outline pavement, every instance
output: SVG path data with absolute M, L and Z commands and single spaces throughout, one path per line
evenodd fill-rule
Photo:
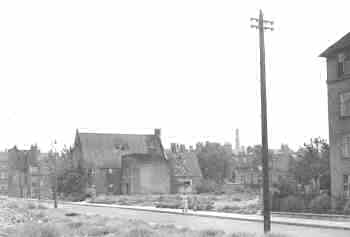
M 199 231 L 206 230 L 214 230 L 223 231 L 227 234 L 234 233 L 246 233 L 258 236 L 262 236 L 263 232 L 263 224 L 261 221 L 241 220 L 226 218 L 208 217 L 195 215 L 175 213 L 173 212 L 157 211 L 141 210 L 141 208 L 115 208 L 108 205 L 80 205 L 63 203 L 61 202 L 58 206 L 59 209 L 75 213 L 82 213 L 86 215 L 98 215 L 113 218 L 117 218 L 133 220 L 141 220 L 151 225 L 155 225 L 174 226 L 179 229 L 186 228 Z M 277 234 L 273 236 L 304 237 L 316 236 L 319 237 L 350 237 L 350 230 L 333 228 L 300 226 L 300 225 L 279 224 L 273 223 L 271 225 L 271 232 Z M 51 209 L 53 207 L 53 203 L 47 203 Z
M 234 220 L 256 222 L 263 222 L 263 216 L 255 214 L 246 214 L 226 213 L 210 211 L 194 211 L 189 209 L 187 213 L 183 213 L 182 209 L 177 209 L 161 208 L 142 206 L 133 206 L 110 204 L 99 204 L 84 202 L 64 202 L 60 201 L 59 203 L 63 204 L 84 206 L 97 207 L 103 207 L 123 209 L 139 211 L 153 212 L 180 215 L 178 214 L 189 216 L 207 217 L 211 218 L 222 219 Z M 350 220 L 345 220 L 343 221 L 310 219 L 300 218 L 283 217 L 277 216 L 271 216 L 271 224 L 278 224 L 300 226 L 308 227 L 323 228 L 333 229 L 350 230 Z

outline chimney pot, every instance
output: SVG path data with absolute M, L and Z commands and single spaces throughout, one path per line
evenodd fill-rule
M 154 135 L 158 136 L 160 139 L 161 135 L 161 129 L 157 128 L 158 129 L 154 129 Z
M 176 153 L 176 143 L 171 143 L 171 151 L 172 153 Z

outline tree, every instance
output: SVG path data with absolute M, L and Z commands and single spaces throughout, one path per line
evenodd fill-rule
M 204 178 L 215 181 L 217 183 L 221 183 L 225 180 L 226 169 L 228 165 L 229 159 L 231 159 L 232 154 L 230 154 L 226 149 L 225 151 L 224 147 L 217 143 L 206 142 L 204 146 L 196 146 L 201 148 L 197 155 L 198 157 L 200 167 Z
M 315 191 L 319 192 L 321 181 L 323 187 L 321 187 L 329 190 L 330 180 L 329 154 L 329 146 L 325 140 L 319 137 L 317 138 L 310 139 L 310 143 L 304 143 L 304 147 L 299 150 L 299 157 L 294 163 L 292 167 L 292 172 L 300 184 L 305 185 L 310 184 L 310 182 L 314 184 Z
M 58 154 L 51 151 L 49 153 L 50 173 L 51 181 L 51 185 L 53 192 L 55 192 L 54 188 L 57 186 L 57 193 L 62 195 L 66 197 L 69 196 L 81 196 L 85 193 L 85 189 L 87 184 L 87 175 L 85 169 L 80 165 L 75 165 L 73 158 L 73 152 L 72 148 L 68 148 L 64 147 L 62 151 Z

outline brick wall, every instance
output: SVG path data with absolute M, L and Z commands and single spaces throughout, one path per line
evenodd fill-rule
M 168 163 L 163 158 L 156 156 L 151 157 L 149 156 L 142 157 L 126 157 L 123 159 L 122 176 L 123 181 L 122 188 L 122 194 L 165 194 L 170 193 L 170 171 Z

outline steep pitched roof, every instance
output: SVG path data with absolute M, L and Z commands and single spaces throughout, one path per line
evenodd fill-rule
M 85 160 L 98 166 L 102 168 L 121 168 L 121 162 L 122 156 L 135 154 L 138 155 L 159 155 L 165 157 L 163 149 L 160 138 L 155 135 L 120 134 L 90 133 L 81 133 L 77 132 L 77 136 L 82 149 L 83 155 Z
M 350 32 L 348 33 L 335 43 L 329 47 L 322 53 L 321 52 L 320 57 L 328 57 L 332 56 L 342 50 L 350 47 Z
M 8 153 L 6 152 L 0 152 L 0 162 L 7 162 L 8 160 Z
M 192 177 L 202 177 L 202 174 L 199 166 L 198 159 L 195 153 L 191 152 L 175 153 L 167 152 L 167 156 L 169 159 L 170 165 L 174 176 L 178 176 L 185 177 L 183 176 Z

